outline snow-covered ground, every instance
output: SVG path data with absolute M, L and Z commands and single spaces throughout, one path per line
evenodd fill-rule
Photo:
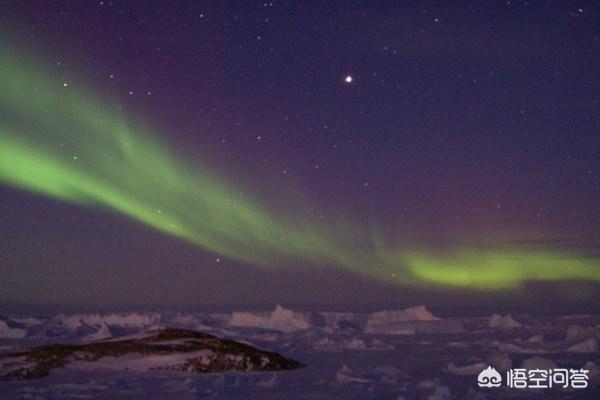
M 39 379 L 0 382 L 0 399 L 138 398 L 143 399 L 409 399 L 581 398 L 600 399 L 600 316 L 536 317 L 521 315 L 494 315 L 478 318 L 438 318 L 423 306 L 372 312 L 303 312 L 278 306 L 273 310 L 260 312 L 202 313 L 162 312 L 57 315 L 46 319 L 24 316 L 0 316 L 0 354 L 17 349 L 54 343 L 90 343 L 96 341 L 143 337 L 147 332 L 163 328 L 179 328 L 200 331 L 251 345 L 264 350 L 274 351 L 305 364 L 305 368 L 283 372 L 249 373 L 233 372 L 205 374 L 173 371 L 148 371 L 138 356 L 104 357 L 92 362 L 78 361 L 52 371 L 49 376 Z M 502 373 L 511 368 L 585 368 L 589 370 L 589 388 L 579 390 L 556 388 L 545 390 L 497 388 L 481 388 L 477 386 L 477 374 L 490 365 Z M 23 360 L 0 357 L 0 376 Z M 152 359 L 158 363 L 178 362 L 178 354 Z

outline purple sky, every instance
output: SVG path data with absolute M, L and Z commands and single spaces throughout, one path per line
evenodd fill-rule
M 600 214 L 600 6 L 593 1 L 405 2 L 392 1 L 286 2 L 270 1 L 211 2 L 131 1 L 1 1 L 0 35 L 9 34 L 24 47 L 36 49 L 56 74 L 74 70 L 106 99 L 120 101 L 131 113 L 156 128 L 170 145 L 258 193 L 271 208 L 285 212 L 300 192 L 316 206 L 307 213 L 348 216 L 365 224 L 381 225 L 391 238 L 421 241 L 435 247 L 441 243 L 486 240 L 538 241 L 598 251 Z M 0 305 L 42 303 L 101 306 L 262 303 L 338 303 L 358 301 L 367 302 L 444 302 L 451 298 L 457 306 L 472 304 L 478 294 L 388 287 L 345 272 L 330 269 L 264 270 L 231 261 L 215 267 L 213 255 L 115 214 L 65 204 L 0 186 Z M 489 295 L 490 302 L 521 302 L 525 295 Z M 552 293 L 557 284 L 535 286 L 532 293 Z

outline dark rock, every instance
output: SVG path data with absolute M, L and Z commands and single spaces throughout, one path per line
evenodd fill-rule
M 275 371 L 301 368 L 305 365 L 272 352 L 263 351 L 246 344 L 220 338 L 208 334 L 182 329 L 165 329 L 148 333 L 147 337 L 118 340 L 104 340 L 80 344 L 55 344 L 24 350 L 0 353 L 0 380 L 28 379 L 45 377 L 52 369 L 63 367 L 67 364 L 76 361 L 93 362 L 103 357 L 121 357 L 127 355 L 151 356 L 189 353 L 190 357 L 172 365 L 149 366 L 149 369 L 155 369 L 197 372 L 201 373 L 231 371 Z

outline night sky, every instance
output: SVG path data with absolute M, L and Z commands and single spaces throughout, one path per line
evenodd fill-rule
M 597 307 L 600 265 L 600 4 L 591 1 L 337 2 L 0 1 L 0 304 L 6 309 L 23 305 L 85 307 L 185 306 L 246 304 L 421 303 L 456 307 L 543 304 Z

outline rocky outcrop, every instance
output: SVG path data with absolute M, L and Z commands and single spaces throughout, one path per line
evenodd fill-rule
M 0 353 L 0 380 L 40 378 L 46 376 L 53 368 L 86 364 L 87 369 L 93 363 L 100 368 L 128 370 L 167 370 L 196 372 L 200 373 L 230 371 L 274 371 L 294 369 L 304 367 L 301 363 L 286 358 L 276 353 L 260 350 L 249 345 L 198 332 L 178 329 L 165 329 L 149 333 L 145 336 L 119 340 L 105 340 L 79 344 L 57 344 L 5 353 Z

